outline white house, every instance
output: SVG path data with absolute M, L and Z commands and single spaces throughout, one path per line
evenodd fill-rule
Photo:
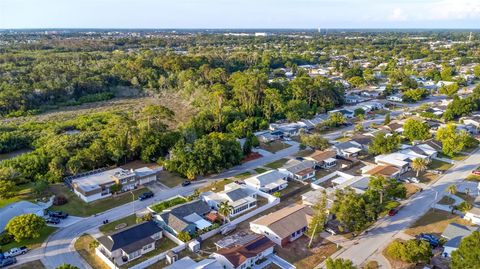
M 306 160 L 313 161 L 315 164 L 315 166 L 327 169 L 334 167 L 337 163 L 336 156 L 336 151 L 332 150 L 328 150 L 322 151 L 317 150 L 311 154 L 310 155 L 305 157 Z
M 410 164 L 413 159 L 411 155 L 407 155 L 399 152 L 395 152 L 395 153 L 379 155 L 375 157 L 375 162 L 380 165 L 391 166 L 393 166 L 399 169 L 399 173 L 402 174 L 410 170 Z
M 257 192 L 247 187 L 240 185 L 236 183 L 231 183 L 224 186 L 224 191 L 218 192 L 206 192 L 201 195 L 203 200 L 213 209 L 218 210 L 219 206 L 222 202 L 227 202 L 233 208 L 230 214 L 230 218 L 238 215 L 257 206 Z
M 299 238 L 307 231 L 309 224 L 313 215 L 313 211 L 310 207 L 303 205 L 295 204 L 295 205 L 283 208 L 279 210 L 259 218 L 251 222 L 250 223 L 250 229 L 254 232 L 265 236 L 278 245 L 283 247 Z
M 346 158 L 355 157 L 361 152 L 363 148 L 362 145 L 354 141 L 348 141 L 340 143 L 334 145 L 333 147 L 334 147 L 338 155 Z
M 276 170 L 272 170 L 250 177 L 244 180 L 247 186 L 251 187 L 260 191 L 268 193 L 273 193 L 284 189 L 288 186 L 287 175 Z
M 403 102 L 403 98 L 402 96 L 397 94 L 398 95 L 393 95 L 387 96 L 387 98 L 386 99 L 390 101 L 397 102 Z
M 301 161 L 294 159 L 296 160 L 290 160 L 282 167 L 278 169 L 281 172 L 287 175 L 288 177 L 289 178 L 302 181 L 310 179 L 315 177 L 315 168 L 314 170 L 315 163 L 312 161 L 307 160 Z
M 464 219 L 468 220 L 477 225 L 480 225 L 480 208 L 476 207 L 473 207 L 471 210 L 467 211 L 464 217 Z

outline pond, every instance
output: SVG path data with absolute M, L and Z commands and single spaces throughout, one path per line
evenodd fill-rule
M 0 155 L 0 161 L 11 159 L 22 154 L 24 154 L 33 151 L 33 149 L 30 149 L 26 148 L 28 149 L 23 149 L 14 151 L 12 152 L 1 154 Z

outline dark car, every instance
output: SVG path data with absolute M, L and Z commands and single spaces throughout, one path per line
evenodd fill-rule
M 417 236 L 417 239 L 426 241 L 427 242 L 433 247 L 438 247 L 440 244 L 439 239 L 435 236 L 431 234 L 423 233 L 422 233 Z
M 191 183 L 191 181 L 187 181 L 189 180 L 182 182 L 182 186 L 185 186 L 183 187 L 190 185 Z
M 393 216 L 397 214 L 398 213 L 398 209 L 394 208 L 395 209 L 391 209 L 388 213 L 389 216 Z
M 53 217 L 49 217 L 46 219 L 46 223 L 53 224 L 58 224 L 60 223 L 60 219 L 58 218 Z
M 141 201 L 146 199 L 151 198 L 155 195 L 154 194 L 153 192 L 145 192 L 143 193 L 137 198 Z
M 12 257 L 6 257 L 8 258 L 3 258 L 5 259 L 0 260 L 0 267 L 5 267 L 16 263 L 17 262 L 16 258 Z
M 69 215 L 68 213 L 61 211 L 48 211 L 47 214 L 50 217 L 56 218 L 63 219 L 67 218 Z

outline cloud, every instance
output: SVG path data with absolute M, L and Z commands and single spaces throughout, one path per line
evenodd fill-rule
M 430 10 L 426 10 L 425 14 L 427 19 L 432 20 L 459 20 L 480 19 L 480 1 L 476 0 L 443 0 L 438 2 L 432 3 Z
M 404 11 L 403 9 L 399 8 L 394 8 L 393 11 L 387 19 L 390 21 L 399 22 L 403 21 L 407 21 L 408 20 L 408 16 Z

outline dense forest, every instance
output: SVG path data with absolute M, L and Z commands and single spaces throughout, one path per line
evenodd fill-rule
M 190 178 L 215 172 L 239 163 L 244 154 L 235 138 L 243 138 L 257 130 L 266 128 L 270 122 L 282 119 L 294 121 L 328 111 L 344 104 L 345 87 L 342 83 L 320 76 L 312 77 L 299 66 L 308 64 L 328 66 L 353 86 L 376 85 L 378 79 L 373 72 L 379 72 L 393 84 L 400 85 L 414 99 L 423 97 L 409 77 L 419 73 L 409 65 L 398 65 L 399 59 L 422 59 L 446 66 L 454 58 L 453 67 L 427 70 L 421 74 L 437 81 L 451 79 L 458 65 L 479 62 L 477 43 L 461 43 L 448 48 L 433 49 L 428 42 L 453 39 L 466 40 L 465 33 L 338 33 L 326 36 L 313 34 L 306 38 L 302 32 L 262 37 L 198 33 L 159 33 L 130 36 L 126 33 L 112 35 L 100 32 L 87 34 L 79 32 L 49 35 L 30 32 L 19 34 L 3 33 L 0 58 L 0 116 L 6 119 L 29 116 L 65 107 L 117 98 L 161 95 L 165 98 L 180 98 L 196 109 L 196 115 L 176 128 L 169 128 L 167 122 L 175 118 L 175 113 L 162 105 L 148 105 L 138 111 L 118 111 L 86 114 L 70 120 L 15 123 L 14 119 L 0 126 L 0 154 L 30 147 L 33 151 L 0 163 L 0 180 L 12 180 L 17 184 L 36 180 L 59 181 L 65 176 L 88 170 L 138 159 L 163 163 L 170 169 Z M 284 67 L 294 74 L 294 79 L 287 79 Z M 369 61 L 369 66 L 361 66 L 358 61 Z M 461 115 L 463 111 L 454 111 L 452 117 Z M 201 161 L 195 156 L 211 156 Z M 419 35 L 426 36 L 426 39 L 413 38 Z M 378 70 L 380 63 L 387 63 Z

